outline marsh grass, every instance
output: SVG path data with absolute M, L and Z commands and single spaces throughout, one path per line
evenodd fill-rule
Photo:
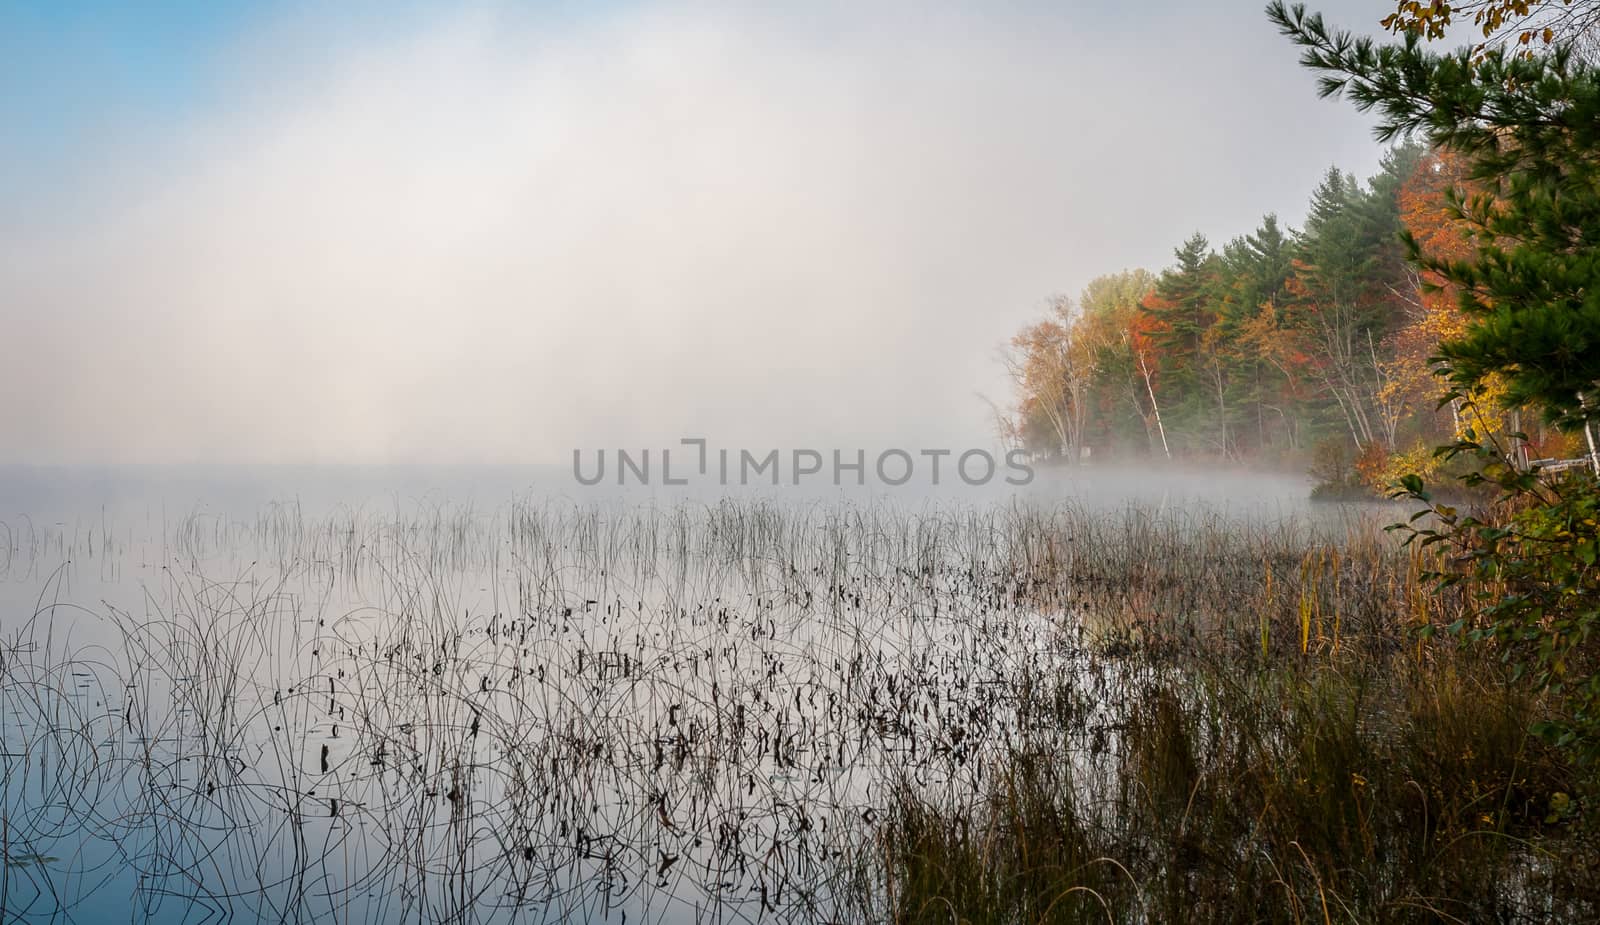
M 1593 832 L 1570 808 L 1584 778 L 1529 731 L 1544 709 L 1489 656 L 1433 646 L 1425 651 L 1361 640 L 1340 657 L 1245 658 L 1202 645 L 1163 654 L 1141 680 L 1110 701 L 1107 734 L 1091 747 L 1092 771 L 1063 753 L 1030 749 L 1010 754 L 978 799 L 948 800 L 902 788 L 883 845 L 891 876 L 893 917 L 900 921 L 1007 922 L 1506 922 L 1591 921 L 1600 910 Z
M 1452 601 L 1422 593 L 1424 563 L 1393 546 L 1370 519 L 1239 518 L 1217 512 L 1010 507 L 954 510 L 732 503 L 615 509 L 521 502 L 502 509 L 341 510 L 321 519 L 278 505 L 247 522 L 194 516 L 142 538 L 116 528 L 9 528 L 5 579 L 43 588 L 24 619 L 0 621 L 1 908 L 18 921 L 92 917 L 108 908 L 169 921 L 455 921 L 722 919 L 1000 921 L 1512 920 L 1585 910 L 1580 808 L 1551 815 L 1552 797 L 1577 790 L 1569 770 L 1525 735 L 1535 705 L 1446 641 L 1417 642 L 1416 626 L 1453 617 Z M 85 603 L 89 577 L 126 583 L 124 568 L 145 574 L 137 597 Z

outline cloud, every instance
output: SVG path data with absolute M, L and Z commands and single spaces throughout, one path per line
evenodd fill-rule
M 314 18 L 239 45 L 215 101 L 146 130 L 118 120 L 71 201 L 29 200 L 36 219 L 1 230 L 0 307 L 7 334 L 0 365 L 2 458 L 14 461 L 562 461 L 573 446 L 659 446 L 691 433 L 760 446 L 987 445 L 992 435 L 980 392 L 1005 397 L 993 350 L 1050 295 L 1130 265 L 1162 266 L 1171 247 L 1195 227 L 1220 236 L 1247 231 L 1263 211 L 1294 211 L 1330 160 L 1360 168 L 1376 159 L 1361 123 L 1341 107 L 1314 102 L 1310 80 L 1253 7 L 1229 19 L 1177 13 L 1132 23 L 1112 13 L 1011 8 L 1003 14 L 916 6 L 870 13 L 824 5 L 793 14 L 757 14 L 711 5 L 666 10 L 648 6 L 559 21 L 493 9 L 416 17 L 373 37 L 356 28 L 320 33 Z

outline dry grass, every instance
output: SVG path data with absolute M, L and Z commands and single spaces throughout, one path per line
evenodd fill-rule
M 1484 665 L 1440 641 L 1419 645 L 1409 627 L 1448 616 L 1449 604 L 1422 594 L 1418 568 L 1369 522 L 1245 521 L 1214 513 L 1010 508 L 953 511 L 728 504 L 654 509 L 519 505 L 499 510 L 343 511 L 321 520 L 278 506 L 247 522 L 189 517 L 152 544 L 108 526 L 70 534 L 11 527 L 6 574 L 47 588 L 27 618 L 0 623 L 1 907 L 22 922 L 112 908 L 176 920 L 492 921 L 676 916 L 983 921 L 1482 920 L 1588 910 L 1573 813 L 1545 823 L 1553 793 L 1574 791 L 1568 770 L 1524 735 L 1532 706 Z M 141 603 L 79 605 L 88 564 L 114 581 L 133 563 L 155 567 Z

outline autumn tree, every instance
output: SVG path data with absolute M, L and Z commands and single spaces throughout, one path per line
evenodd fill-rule
M 1458 305 L 1469 321 L 1465 331 L 1440 345 L 1441 370 L 1460 391 L 1503 383 L 1506 405 L 1541 407 L 1551 423 L 1585 432 L 1600 475 L 1600 454 L 1593 454 L 1593 420 L 1600 415 L 1600 72 L 1559 46 L 1549 54 L 1527 57 L 1492 49 L 1476 57 L 1469 49 L 1447 54 L 1432 53 L 1413 34 L 1402 44 L 1385 46 L 1328 29 L 1321 18 L 1276 2 L 1268 10 L 1283 31 L 1304 48 L 1303 63 L 1323 73 L 1322 93 L 1349 97 L 1360 109 L 1378 112 L 1380 137 L 1421 134 L 1437 149 L 1459 154 L 1468 165 L 1467 178 L 1480 192 L 1452 197 L 1451 213 L 1471 228 L 1476 251 L 1469 260 L 1429 254 L 1414 236 L 1406 240 L 1413 262 L 1458 288 Z
M 1025 447 L 1040 456 L 1061 456 L 1077 460 L 1083 446 L 1098 355 L 1092 332 L 1067 298 L 1061 296 L 1052 300 L 1048 317 L 1023 329 L 1012 339 L 1005 363 L 1021 396 L 1017 432 Z
M 1472 50 L 1480 54 L 1495 45 L 1531 51 L 1532 47 L 1561 45 L 1578 48 L 1588 55 L 1600 49 L 1596 34 L 1600 31 L 1600 3 L 1593 0 L 1428 0 L 1396 0 L 1395 11 L 1382 20 L 1383 27 L 1396 34 L 1433 39 L 1444 38 L 1451 25 L 1469 20 L 1482 39 Z
M 1099 401 L 1096 408 L 1101 414 L 1099 433 L 1109 444 L 1127 437 L 1121 422 L 1136 422 L 1147 451 L 1170 456 L 1155 388 L 1157 367 L 1154 340 L 1157 327 L 1142 315 L 1141 304 L 1155 286 L 1155 277 L 1146 270 L 1136 269 L 1094 278 L 1085 288 L 1079 300 L 1083 337 L 1095 352 Z
M 1496 504 L 1465 512 L 1436 500 L 1415 473 L 1401 479 L 1402 494 L 1429 507 L 1412 519 L 1408 541 L 1449 550 L 1449 568 L 1431 573 L 1439 588 L 1467 604 L 1467 615 L 1443 629 L 1490 645 L 1511 666 L 1510 681 L 1532 684 L 1543 714 L 1530 729 L 1570 755 L 1581 786 L 1593 794 L 1600 783 L 1600 541 L 1600 453 L 1592 427 L 1600 412 L 1600 126 L 1600 73 L 1559 41 L 1548 52 L 1529 54 L 1493 48 L 1438 54 L 1424 47 L 1422 34 L 1409 30 L 1403 43 L 1383 45 L 1326 28 L 1322 18 L 1274 1 L 1268 15 L 1302 48 L 1302 63 L 1320 72 L 1323 95 L 1348 97 L 1361 110 L 1377 112 L 1379 136 L 1421 135 L 1438 151 L 1460 156 L 1466 187 L 1448 194 L 1448 217 L 1470 231 L 1472 252 L 1467 256 L 1430 251 L 1415 230 L 1405 237 L 1412 262 L 1456 293 L 1465 329 L 1441 343 L 1435 359 L 1457 396 L 1499 385 L 1507 406 L 1537 405 L 1551 423 L 1580 430 L 1588 440 L 1593 475 L 1550 479 L 1507 463 L 1504 447 L 1471 434 L 1442 448 L 1449 457 L 1479 462 L 1465 477 L 1467 486 L 1495 491 Z M 1554 4 L 1518 3 L 1517 13 Z
M 1006 432 L 1041 455 L 1078 455 L 1086 445 L 1163 456 L 1182 455 L 1229 459 L 1296 459 L 1318 439 L 1342 433 L 1348 454 L 1367 446 L 1391 444 L 1415 397 L 1408 389 L 1386 387 L 1398 369 L 1386 339 L 1409 318 L 1421 277 L 1405 263 L 1399 238 L 1399 192 L 1417 153 L 1399 148 L 1385 160 L 1384 170 L 1365 184 L 1334 170 L 1315 193 L 1306 230 L 1294 231 L 1267 215 L 1255 230 L 1230 240 L 1217 253 L 1202 234 L 1194 234 L 1174 251 L 1174 264 L 1157 276 L 1137 269 L 1092 280 L 1075 303 L 1057 299 L 1045 317 L 1018 334 L 1007 359 L 1020 396 Z
M 1390 339 L 1387 362 L 1390 386 L 1415 408 L 1425 408 L 1445 392 L 1433 373 L 1432 359 L 1441 343 L 1464 335 L 1468 319 L 1458 308 L 1459 292 L 1437 272 L 1422 270 L 1419 277 L 1418 299 L 1402 326 Z M 1468 227 L 1451 207 L 1452 192 L 1466 188 L 1467 165 L 1459 154 L 1439 150 L 1424 157 L 1398 194 L 1402 226 L 1421 249 L 1436 256 L 1459 261 L 1469 260 L 1473 254 Z M 1421 434 L 1417 437 L 1458 436 L 1468 423 L 1460 400 L 1448 403 L 1451 420 L 1447 434 Z
M 1416 299 L 1416 275 L 1406 267 L 1400 242 L 1396 192 L 1400 177 L 1410 170 L 1417 154 L 1408 147 L 1389 152 L 1382 171 L 1365 188 L 1349 175 L 1331 168 L 1314 192 L 1306 225 L 1298 237 L 1289 289 L 1293 299 L 1289 324 L 1301 333 L 1303 350 L 1311 360 L 1310 370 L 1332 401 L 1353 445 L 1359 449 L 1374 444 L 1393 446 L 1401 409 L 1384 401 L 1385 375 L 1377 344 L 1393 329 L 1402 305 Z

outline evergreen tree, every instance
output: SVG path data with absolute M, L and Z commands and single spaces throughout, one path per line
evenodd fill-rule
M 1233 403 L 1251 434 L 1252 449 L 1259 454 L 1272 446 L 1274 432 L 1281 433 L 1286 448 L 1294 448 L 1299 412 L 1287 372 L 1263 351 L 1247 348 L 1252 337 L 1269 336 L 1276 328 L 1279 307 L 1285 303 L 1293 256 L 1292 238 L 1281 228 L 1275 215 L 1268 214 L 1256 231 L 1225 244 L 1221 257 L 1222 270 L 1219 291 L 1219 327 L 1226 332 L 1236 364 Z
M 1230 452 L 1227 363 L 1222 355 L 1222 332 L 1215 331 L 1220 263 L 1205 236 L 1197 232 L 1175 250 L 1176 264 L 1162 273 L 1143 307 L 1154 323 L 1152 340 L 1161 359 L 1161 372 L 1170 406 L 1170 425 L 1187 434 L 1191 442 L 1225 456 Z
M 1176 368 L 1191 370 L 1201 350 L 1202 338 L 1215 320 L 1210 291 L 1215 270 L 1215 257 L 1205 236 L 1197 231 L 1174 251 L 1176 265 L 1164 271 L 1158 279 L 1152 297 L 1146 301 L 1146 309 L 1164 328 L 1156 341 L 1164 352 L 1172 357 Z
M 1421 132 L 1432 145 L 1464 155 L 1470 165 L 1469 177 L 1484 191 L 1454 203 L 1455 214 L 1476 230 L 1477 252 L 1471 260 L 1438 259 L 1423 252 L 1414 239 L 1406 239 L 1413 260 L 1459 289 L 1462 311 L 1471 321 L 1465 335 L 1440 345 L 1441 370 L 1462 390 L 1482 389 L 1492 377 L 1505 383 L 1510 404 L 1536 403 L 1558 426 L 1581 427 L 1600 414 L 1600 130 L 1600 73 L 1562 48 L 1535 58 L 1491 49 L 1476 56 L 1469 49 L 1442 55 L 1426 50 L 1414 35 L 1399 45 L 1378 46 L 1370 40 L 1328 30 L 1320 16 L 1274 2 L 1268 15 L 1305 50 L 1303 63 L 1322 72 L 1323 95 L 1346 95 L 1361 109 L 1379 112 L 1381 138 Z

